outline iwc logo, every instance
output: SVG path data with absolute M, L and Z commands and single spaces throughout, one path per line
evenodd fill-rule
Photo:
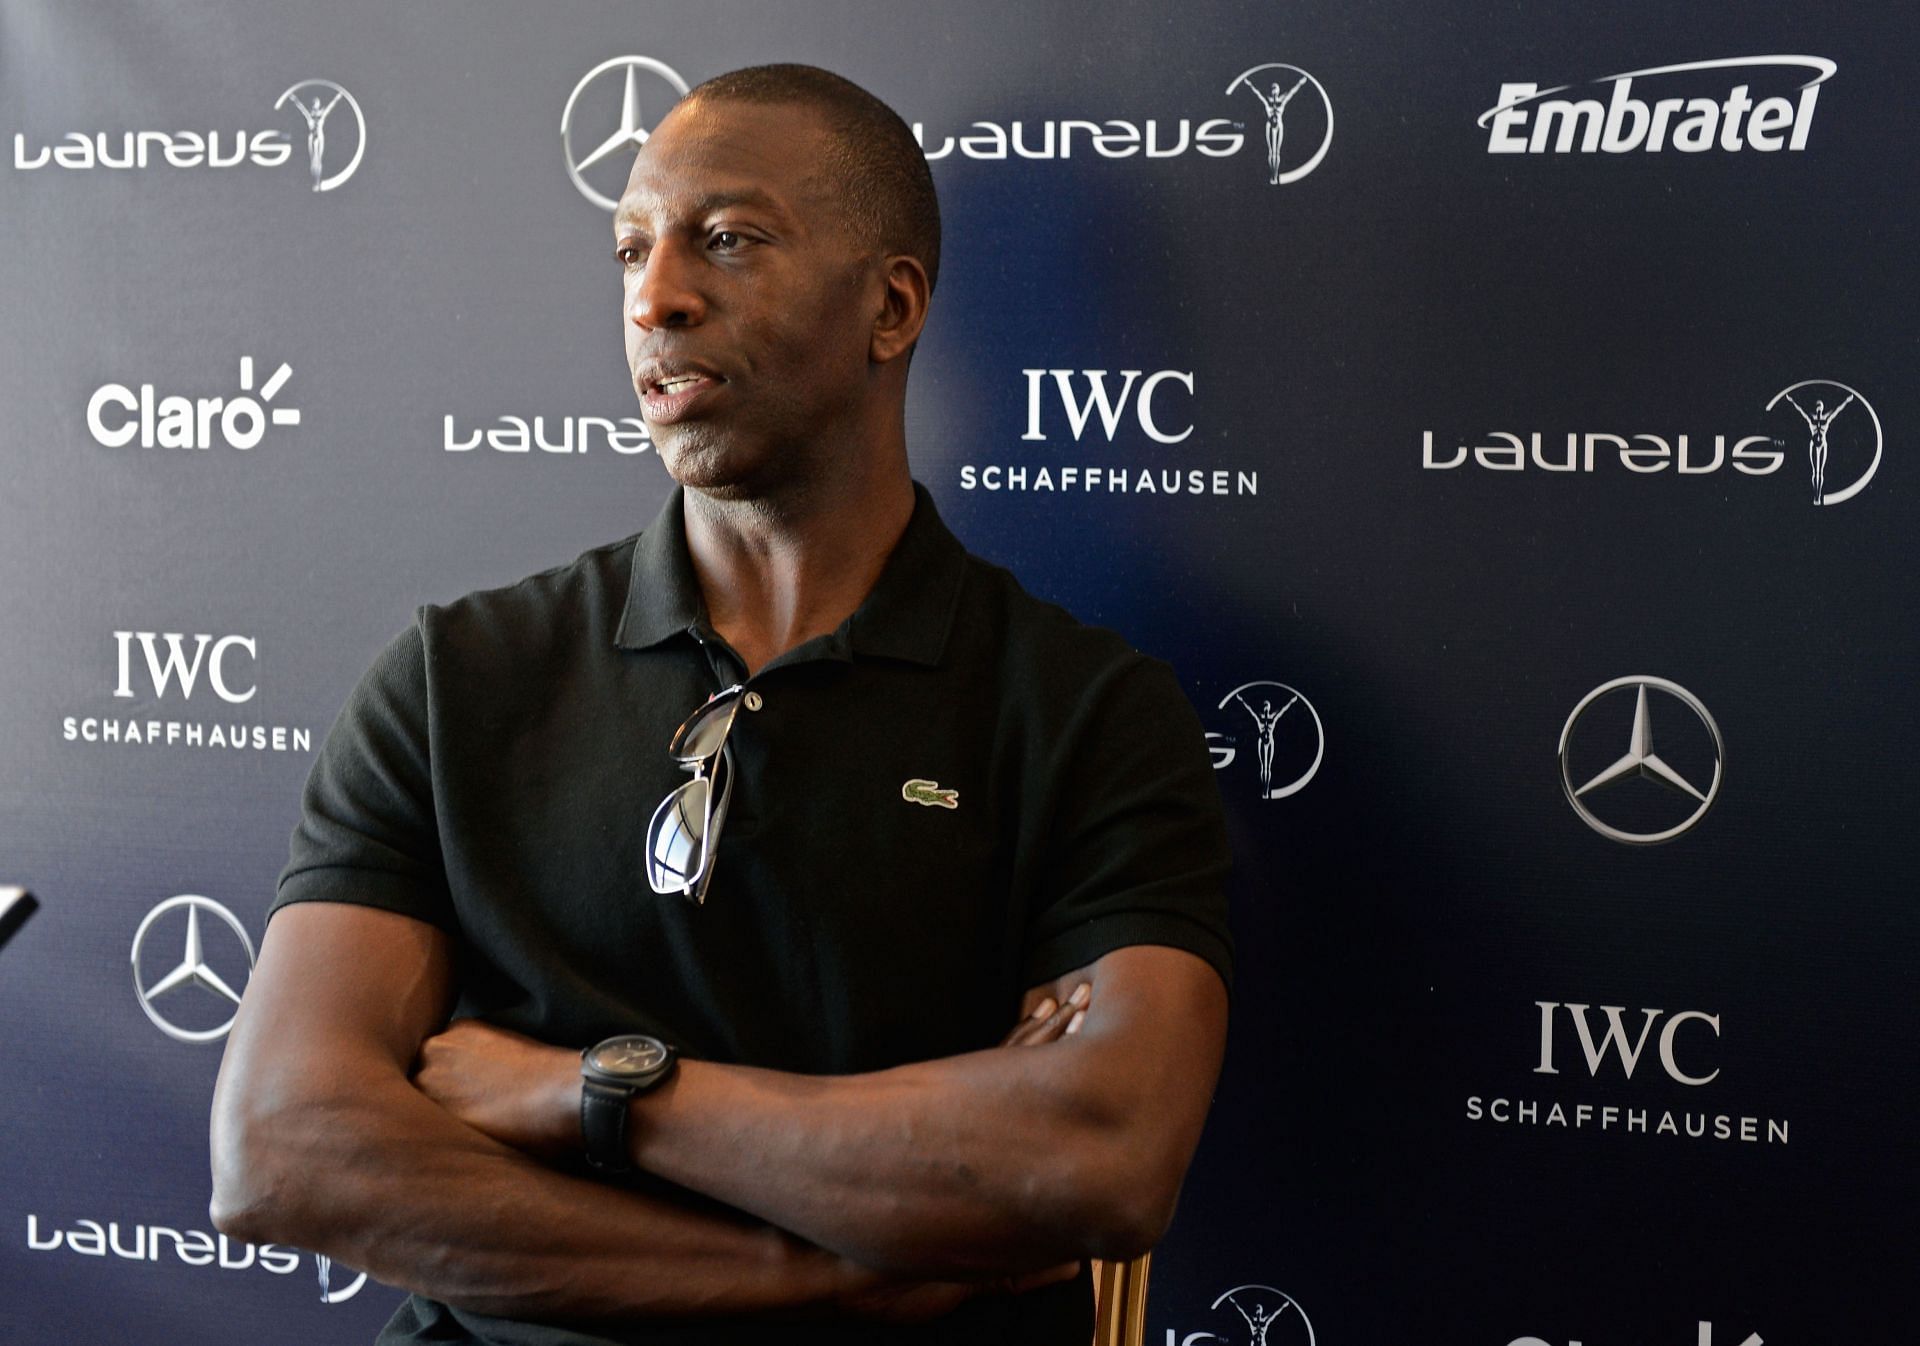
M 1225 88 L 1228 95 L 1243 87 L 1260 102 L 1269 185 L 1287 185 L 1306 177 L 1321 164 L 1332 144 L 1334 117 L 1331 101 L 1321 83 L 1308 72 L 1295 66 L 1270 62 L 1242 72 Z M 1287 149 L 1287 114 L 1298 98 L 1304 106 L 1294 112 L 1294 149 Z
M 133 938 L 131 957 L 135 994 L 144 1013 L 164 1034 L 180 1042 L 201 1043 L 219 1040 L 229 1032 L 255 959 L 254 945 L 243 925 L 226 907 L 206 897 L 188 894 L 171 897 L 157 905 L 140 923 Z M 151 960 L 143 960 L 143 950 L 151 937 L 157 953 Z M 213 919 L 211 932 L 201 920 L 203 912 Z M 170 961 L 175 949 L 183 950 L 176 961 Z
M 1258 770 L 1259 799 L 1278 800 L 1298 793 L 1314 779 L 1323 761 L 1325 746 L 1324 726 L 1314 706 L 1300 690 L 1278 682 L 1258 681 L 1240 685 L 1221 699 L 1216 710 L 1230 714 L 1244 729 L 1240 735 L 1209 731 L 1206 735 L 1215 770 L 1228 770 L 1243 753 Z
M 647 142 L 651 129 L 671 106 L 690 91 L 687 82 L 668 65 L 647 56 L 622 56 L 605 61 L 588 72 L 571 91 L 563 112 L 561 129 L 568 175 L 582 195 L 602 209 L 613 212 L 631 166 L 631 157 Z M 615 71 L 621 75 L 617 123 L 612 116 Z M 644 103 L 641 91 L 644 85 L 650 88 Z
M 1721 791 L 1725 750 L 1719 727 L 1698 696 L 1664 678 L 1635 675 L 1614 679 L 1590 691 L 1574 708 L 1562 729 L 1558 750 L 1561 781 L 1566 797 L 1580 819 L 1603 836 L 1626 844 L 1647 845 L 1671 841 L 1699 825 Z M 1656 743 L 1656 720 L 1664 726 Z

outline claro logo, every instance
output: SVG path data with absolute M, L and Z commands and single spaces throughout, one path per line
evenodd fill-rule
M 282 362 L 254 397 L 254 358 L 242 357 L 239 370 L 239 396 L 191 397 L 177 394 L 157 395 L 153 384 L 143 383 L 137 390 L 116 382 L 98 388 L 88 400 L 86 415 L 88 430 L 97 443 L 109 447 L 125 447 L 137 441 L 140 447 L 207 449 L 219 443 L 238 450 L 251 450 L 261 443 L 269 426 L 300 425 L 301 411 L 293 407 L 266 408 L 282 392 L 293 370 Z

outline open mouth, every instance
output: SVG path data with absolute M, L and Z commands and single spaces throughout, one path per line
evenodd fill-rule
M 665 424 L 685 419 L 710 395 L 717 393 L 727 381 L 716 375 L 698 371 L 685 371 L 663 374 L 648 379 L 642 384 L 641 399 L 646 418 L 656 423 Z

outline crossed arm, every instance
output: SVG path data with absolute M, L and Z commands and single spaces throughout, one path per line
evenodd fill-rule
M 630 1141 L 639 1167 L 734 1208 L 719 1215 L 573 1176 L 542 1161 L 579 1150 L 577 1047 L 548 1046 L 466 1019 L 443 1029 L 453 1000 L 449 938 L 429 925 L 369 908 L 310 902 L 277 913 L 228 1045 L 213 1113 L 214 1223 L 228 1235 L 307 1246 L 456 1306 L 507 1316 L 547 1318 L 750 1313 L 788 1309 L 898 1317 L 933 1316 L 975 1293 L 1045 1283 L 1085 1256 L 1126 1257 L 1147 1249 L 1164 1230 L 1205 1117 L 1225 1038 L 1226 994 L 1203 961 L 1170 948 L 1126 948 L 1026 996 L 1025 1018 L 1004 1047 L 857 1076 L 815 1077 L 687 1061 L 664 1088 L 634 1101 Z M 1073 1034 L 1074 990 L 1085 983 L 1092 1001 Z

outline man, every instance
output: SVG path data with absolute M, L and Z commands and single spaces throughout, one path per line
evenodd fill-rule
M 938 274 L 938 216 L 926 163 L 899 118 L 852 84 L 803 66 L 722 75 L 682 100 L 642 149 L 615 219 L 629 363 L 662 460 L 681 487 L 646 532 L 511 587 L 424 609 L 361 681 L 317 759 L 263 949 L 227 1048 L 213 1115 L 214 1221 L 228 1235 L 307 1246 L 413 1291 L 381 1342 L 1086 1342 L 1090 1320 L 1085 1258 L 1136 1256 L 1164 1232 L 1211 1095 L 1226 1029 L 1225 840 L 1202 731 L 1166 668 L 1023 594 L 1009 576 L 966 555 L 907 474 L 905 372 Z M 692 778 L 690 883 L 658 883 L 645 820 Z

